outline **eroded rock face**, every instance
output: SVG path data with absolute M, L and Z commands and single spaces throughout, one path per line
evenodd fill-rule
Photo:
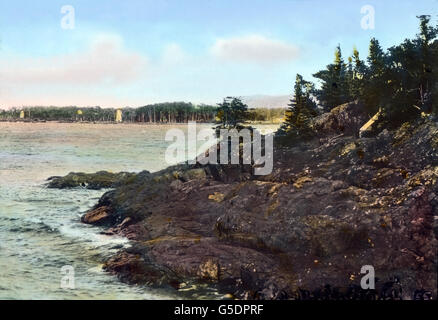
M 108 207 L 102 206 L 88 212 L 84 215 L 82 216 L 81 221 L 84 223 L 88 224 L 101 225 L 110 224 L 112 221 L 110 210 Z
M 98 223 L 111 212 L 112 222 L 108 233 L 124 235 L 132 240 L 133 247 L 106 261 L 105 268 L 127 282 L 161 286 L 166 284 L 178 289 L 180 282 L 194 281 L 211 283 L 222 292 L 244 299 L 335 299 L 404 298 L 437 296 L 437 281 L 438 157 L 438 128 L 436 123 L 424 122 L 407 130 L 403 128 L 396 132 L 385 131 L 373 138 L 358 138 L 337 132 L 323 141 L 318 139 L 291 147 L 275 150 L 273 173 L 268 176 L 248 176 L 248 169 L 214 166 L 176 166 L 151 175 L 140 174 L 103 196 L 96 208 L 83 217 L 90 223 Z M 361 268 L 365 265 L 373 265 L 377 279 L 375 292 L 360 291 Z

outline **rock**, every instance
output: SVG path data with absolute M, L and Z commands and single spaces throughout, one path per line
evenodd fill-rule
M 178 288 L 181 280 L 166 269 L 159 266 L 150 261 L 141 251 L 135 248 L 131 248 L 126 252 L 122 252 L 111 258 L 104 264 L 104 270 L 108 271 L 115 274 L 123 281 L 135 284 L 140 283 L 155 287 L 172 286 L 170 287 Z
M 48 179 L 48 188 L 56 188 L 61 189 L 81 187 L 89 189 L 94 189 L 96 190 L 106 188 L 113 188 L 121 185 L 125 183 L 136 176 L 132 173 L 121 172 L 123 173 L 112 173 L 105 171 L 101 171 L 93 174 L 79 173 L 70 173 L 64 177 L 52 177 Z
M 86 214 L 82 216 L 81 220 L 82 222 L 87 224 L 102 225 L 107 224 L 111 219 L 111 215 L 107 212 L 109 212 L 109 208 L 104 206 L 103 207 L 99 207 L 86 213 Z
M 120 228 L 124 228 L 128 226 L 133 223 L 132 219 L 130 217 L 126 217 L 128 218 L 125 218 L 119 226 Z
M 175 190 L 181 190 L 184 184 L 181 180 L 175 180 L 170 183 L 170 187 Z
M 315 130 L 319 135 L 324 137 L 337 134 L 355 135 L 359 135 L 359 129 L 367 122 L 367 118 L 364 107 L 360 102 L 356 101 L 355 102 L 347 103 L 332 109 L 330 112 L 317 117 L 313 121 L 313 126 Z
M 123 282 L 179 288 L 181 283 L 203 282 L 209 284 L 223 293 L 239 299 L 409 299 L 428 296 L 437 297 L 437 264 L 436 260 L 438 208 L 438 124 L 426 121 L 393 131 L 386 130 L 377 136 L 358 138 L 354 132 L 356 120 L 346 117 L 359 105 L 346 105 L 329 115 L 336 118 L 334 131 L 327 126 L 327 133 L 334 134 L 344 127 L 342 134 L 333 135 L 322 141 L 316 139 L 285 148 L 274 150 L 274 170 L 270 176 L 253 176 L 249 167 L 213 165 L 178 165 L 156 173 L 135 175 L 104 195 L 94 210 L 82 218 L 90 223 L 108 226 L 112 232 L 130 238 L 133 247 L 124 249 L 107 261 L 105 269 L 118 275 Z M 370 264 L 374 266 L 377 278 L 376 291 L 364 291 L 360 289 L 361 267 Z
M 201 264 L 199 269 L 200 269 L 198 274 L 201 279 L 204 279 L 214 281 L 219 281 L 220 279 L 220 267 L 217 261 L 211 260 L 213 259 L 208 259 L 205 263 Z
M 196 179 L 201 179 L 206 178 L 206 174 L 204 169 L 202 168 L 198 168 L 200 169 L 193 169 L 185 171 L 181 174 L 181 177 L 183 181 L 188 181 Z
M 211 200 L 212 200 L 219 203 L 221 202 L 225 199 L 225 195 L 221 193 L 216 192 L 213 194 L 208 196 L 208 199 Z

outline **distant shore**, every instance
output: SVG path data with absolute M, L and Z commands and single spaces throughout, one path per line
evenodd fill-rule
M 124 125 L 128 124 L 143 125 L 183 125 L 188 123 L 186 122 L 131 122 L 127 121 L 122 122 L 108 121 L 73 121 L 51 120 L 24 120 L 26 121 L 20 120 L 8 120 L 0 119 L 0 122 L 5 123 L 30 123 L 28 124 L 37 123 L 46 123 L 69 124 L 117 124 Z M 209 124 L 212 122 L 196 122 L 202 124 Z
M 124 125 L 128 124 L 145 125 L 184 125 L 188 122 L 137 122 L 125 121 L 121 122 L 109 121 L 73 121 L 51 120 L 36 120 L 38 119 L 33 120 L 5 119 L 0 119 L 0 122 L 7 123 L 51 123 L 74 124 L 119 124 Z M 252 125 L 278 125 L 282 123 L 282 119 L 277 121 L 248 121 L 247 124 Z M 199 122 L 199 121 L 195 123 L 202 124 L 213 124 L 213 122 Z

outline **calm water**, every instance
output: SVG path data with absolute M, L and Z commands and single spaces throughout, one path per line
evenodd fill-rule
M 164 153 L 170 142 L 165 141 L 166 131 L 174 127 L 187 131 L 185 126 L 108 124 L 0 123 L 0 299 L 173 299 L 186 297 L 175 292 L 122 284 L 114 277 L 102 271 L 101 264 L 107 257 L 130 244 L 126 239 L 99 235 L 101 229 L 80 223 L 80 216 L 95 204 L 104 191 L 92 191 L 83 189 L 57 190 L 44 188 L 45 180 L 50 176 L 66 174 L 70 172 L 95 172 L 100 170 L 137 172 L 143 170 L 156 171 L 166 167 Z M 72 265 L 75 271 L 75 289 L 62 289 L 60 285 L 62 277 L 61 266 Z M 260 126 L 269 133 L 275 126 Z M 207 125 L 198 125 L 199 129 L 211 127 Z

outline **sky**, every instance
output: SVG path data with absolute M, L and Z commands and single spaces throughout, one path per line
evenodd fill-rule
M 298 72 L 308 80 L 314 80 L 311 75 L 333 61 L 334 50 L 340 43 L 344 57 L 351 55 L 354 45 L 358 48 L 362 58 L 366 58 L 370 38 L 377 37 L 385 49 L 415 35 L 418 31 L 417 15 L 431 14 L 435 25 L 438 18 L 438 0 L 432 0 L 330 0 L 124 0 L 17 0 L 0 2 L 0 108 L 42 105 L 70 106 L 135 107 L 157 102 L 174 101 L 217 104 L 226 96 L 285 95 L 292 93 L 295 76 Z

